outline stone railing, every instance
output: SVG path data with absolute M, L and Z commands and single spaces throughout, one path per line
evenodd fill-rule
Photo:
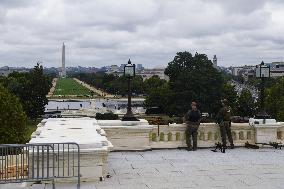
M 284 143 L 284 122 L 279 122 L 281 126 L 281 128 L 280 126 L 277 130 L 277 140 L 280 142 Z
M 161 126 L 154 125 L 152 130 L 149 135 L 150 145 L 152 149 L 159 148 L 171 148 L 186 147 L 185 132 L 186 128 L 186 124 L 172 124 L 168 125 L 159 125 Z M 202 123 L 198 130 L 198 147 L 210 147 L 215 145 L 215 143 L 221 141 L 220 131 L 218 126 L 214 123 Z M 235 146 L 244 146 L 245 142 L 254 143 L 255 141 L 255 132 L 254 128 L 247 123 L 232 123 L 231 130 L 232 130 L 232 134 L 234 141 Z
M 155 125 L 149 125 L 146 120 L 141 119 L 140 122 L 125 122 L 118 120 L 102 120 L 98 121 L 98 125 L 105 130 L 108 139 L 114 146 L 113 150 L 146 150 L 164 148 L 173 148 L 186 147 L 185 133 L 186 125 L 184 124 Z M 231 130 L 235 146 L 244 146 L 246 142 L 253 144 L 257 142 L 263 142 L 267 143 L 272 142 L 280 142 L 284 143 L 284 123 L 271 124 L 252 126 L 247 123 L 232 123 Z M 198 133 L 198 147 L 214 147 L 216 142 L 221 142 L 220 130 L 218 125 L 214 123 L 202 123 L 199 128 Z

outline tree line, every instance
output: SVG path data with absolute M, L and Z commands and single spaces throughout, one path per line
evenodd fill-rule
M 112 94 L 117 95 L 126 96 L 128 91 L 127 78 L 123 76 L 119 76 L 111 74 L 101 73 L 82 73 L 78 74 L 74 74 L 69 77 L 75 77 L 82 81 L 83 81 L 97 88 Z M 149 90 L 150 91 L 154 88 L 159 86 L 162 84 L 166 83 L 166 80 L 161 79 L 157 76 L 154 76 L 144 81 L 143 80 L 142 76 L 137 75 L 133 78 L 132 79 L 131 84 L 132 92 L 135 96 L 145 94 L 149 94 Z
M 137 94 L 146 94 L 145 107 L 158 107 L 166 114 L 170 116 L 182 116 L 190 107 L 191 101 L 196 101 L 199 105 L 200 111 L 209 113 L 211 117 L 214 117 L 221 104 L 220 100 L 224 98 L 228 99 L 235 115 L 246 116 L 251 117 L 259 111 L 259 104 L 252 98 L 252 94 L 247 90 L 243 90 L 239 96 L 236 93 L 233 86 L 228 84 L 229 76 L 214 68 L 212 63 L 205 54 L 193 54 L 186 52 L 178 52 L 172 61 L 168 63 L 165 74 L 169 76 L 169 81 L 162 80 L 157 75 L 143 81 L 142 76 L 137 76 L 133 78 L 132 83 L 133 93 Z M 0 143 L 25 143 L 28 139 L 28 128 L 26 124 L 27 119 L 35 119 L 44 114 L 44 107 L 48 102 L 46 96 L 51 86 L 51 82 L 54 76 L 48 76 L 44 74 L 42 65 L 37 64 L 29 73 L 12 73 L 7 77 L 0 77 Z M 72 76 L 96 87 L 104 90 L 110 93 L 125 96 L 127 93 L 127 80 L 124 76 L 120 77 L 103 73 L 88 74 L 80 73 Z M 265 83 L 266 88 L 265 93 L 265 105 L 267 112 L 279 121 L 284 121 L 284 78 L 270 79 Z M 260 82 L 254 78 L 251 85 L 258 87 Z
M 213 119 L 221 105 L 220 101 L 224 98 L 228 99 L 230 105 L 234 114 L 243 117 L 253 117 L 259 110 L 259 104 L 252 96 L 251 92 L 244 88 L 238 96 L 234 88 L 228 81 L 237 79 L 232 76 L 215 68 L 212 63 L 205 54 L 193 54 L 186 52 L 178 52 L 172 61 L 168 63 L 165 74 L 169 76 L 169 81 L 162 80 L 157 75 L 143 81 L 142 76 L 135 76 L 132 81 L 132 91 L 137 95 L 142 94 L 146 95 L 145 105 L 147 108 L 156 107 L 162 112 L 170 116 L 182 116 L 190 107 L 191 101 L 196 101 L 199 105 L 200 111 L 209 113 Z M 116 76 L 111 74 L 101 73 L 80 73 L 73 76 L 89 84 L 113 94 L 125 96 L 127 93 L 127 79 L 122 76 Z M 269 79 L 266 83 L 266 97 L 265 102 L 267 111 L 275 118 L 279 120 L 284 120 L 284 101 L 283 86 L 284 78 L 280 79 Z M 252 79 L 249 84 L 258 88 L 260 83 L 258 79 Z M 280 102 L 275 102 L 280 98 Z
M 264 82 L 265 92 L 265 96 L 264 103 L 266 112 L 278 121 L 284 121 L 284 77 L 273 77 L 269 78 L 265 78 Z M 247 81 L 244 81 L 245 84 L 256 87 L 256 88 L 260 89 L 261 85 L 261 79 L 259 78 L 251 78 Z M 253 104 L 249 100 L 248 103 L 244 100 L 243 104 L 247 104 L 247 106 L 251 107 L 255 107 L 254 108 L 255 111 L 251 111 L 254 112 L 248 115 L 253 115 L 258 111 L 259 103 L 260 102 L 255 102 L 254 106 L 248 104 Z M 247 112 L 245 111 L 242 113 L 244 114 Z
M 238 96 L 237 93 L 232 85 L 228 81 L 236 78 L 214 68 L 212 63 L 205 54 L 198 54 L 192 55 L 191 53 L 184 51 L 186 52 L 178 52 L 172 61 L 168 63 L 165 74 L 169 76 L 169 82 L 164 83 L 149 90 L 145 103 L 146 107 L 156 106 L 161 108 L 168 116 L 182 116 L 190 107 L 191 101 L 196 101 L 199 105 L 200 111 L 209 113 L 213 119 L 221 105 L 220 100 L 225 98 L 228 100 L 234 115 L 245 117 L 252 117 L 260 111 L 260 100 L 253 99 L 251 92 L 247 89 L 243 89 Z M 278 121 L 284 121 L 284 77 L 277 78 L 270 78 L 265 81 L 265 109 L 270 115 Z M 253 78 L 248 84 L 260 89 L 260 79 Z
M 225 73 L 213 67 L 212 63 L 205 54 L 198 54 L 192 55 L 191 53 L 184 51 L 186 52 L 178 52 L 172 61 L 168 65 L 164 73 L 169 76 L 169 82 L 154 88 L 153 90 L 149 91 L 149 96 L 145 99 L 145 104 L 147 107 L 154 106 L 161 108 L 168 116 L 183 116 L 185 112 L 189 109 L 192 101 L 197 102 L 201 111 L 209 113 L 210 117 L 214 118 L 218 110 L 221 106 L 221 99 L 227 98 L 229 102 L 235 114 L 235 115 L 246 116 L 251 116 L 255 110 L 255 103 L 249 91 L 245 90 L 238 97 L 233 85 L 228 84 L 228 82 L 231 78 Z M 246 115 L 242 114 L 244 109 L 246 109 Z M 246 102 L 252 102 L 247 104 Z
M 52 77 L 47 76 L 43 74 L 43 67 L 38 64 L 27 73 L 22 73 L 14 72 L 8 75 L 8 77 L 0 77 L 0 117 L 0 143 L 25 143 L 30 138 L 27 136 L 28 130 L 27 123 L 27 119 L 36 119 L 40 117 L 44 114 L 45 106 L 48 102 L 46 96 L 50 90 Z

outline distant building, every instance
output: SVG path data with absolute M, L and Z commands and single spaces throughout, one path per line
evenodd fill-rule
M 104 66 L 100 68 L 99 67 L 98 72 L 107 72 L 108 68 L 105 66 Z
M 137 72 L 138 71 L 142 71 L 143 69 L 143 68 L 142 64 L 137 64 L 136 67 Z
M 0 76 L 2 76 L 6 77 L 12 72 L 8 66 L 3 66 L 5 67 L 0 68 Z
M 20 67 L 13 67 L 3 66 L 5 67 L 1 67 L 0 70 L 0 76 L 4 76 L 6 77 L 11 73 L 13 72 L 26 73 L 30 71 L 30 68 Z
M 244 65 L 246 66 L 233 67 L 231 68 L 232 72 L 232 75 L 237 76 L 242 76 L 246 82 L 249 78 L 252 78 L 256 76 L 256 66 L 250 66 Z M 284 76 L 284 62 L 273 62 L 271 63 L 267 63 L 264 65 L 270 66 L 270 76 L 273 77 L 279 77 Z
M 245 74 L 250 73 L 250 74 L 255 72 L 255 66 L 250 66 L 244 65 L 246 66 L 232 67 L 232 75 L 237 76 L 243 76 Z
M 244 65 L 246 66 L 232 67 L 232 69 L 231 67 L 232 75 L 236 76 L 240 76 L 243 77 L 246 82 L 249 78 L 251 78 L 255 77 L 255 72 L 256 66 L 250 66 Z
M 237 76 L 241 75 L 240 72 L 243 68 L 244 67 L 232 67 L 232 75 Z
M 272 62 L 270 65 L 270 76 L 273 77 L 279 77 L 284 76 L 284 62 Z
M 114 73 L 121 72 L 120 67 L 119 67 L 116 65 L 112 65 L 108 67 L 107 72 L 109 74 Z
M 156 68 L 152 69 L 145 69 L 139 73 L 136 74 L 142 76 L 143 80 L 145 80 L 151 78 L 151 77 L 156 75 L 157 76 L 161 79 L 167 80 L 168 82 L 169 78 L 164 72 L 166 70 L 163 68 Z
M 255 77 L 255 69 L 252 69 L 245 71 L 242 75 L 245 81 L 247 81 L 251 78 Z
M 121 64 L 119 68 L 121 72 L 122 71 L 123 71 L 126 64 Z
M 104 73 L 108 74 L 112 74 L 118 76 L 124 75 L 123 74 L 123 70 L 121 70 L 121 68 L 119 66 L 115 65 L 110 65 L 112 66 L 107 66 L 107 71 Z

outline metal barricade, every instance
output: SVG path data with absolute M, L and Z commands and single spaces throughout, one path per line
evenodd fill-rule
M 43 143 L 41 144 L 0 144 L 0 184 L 11 183 L 29 182 L 48 181 L 52 181 L 53 188 L 55 188 L 55 183 L 54 183 L 56 179 L 65 179 L 76 178 L 77 182 L 77 188 L 80 189 L 80 146 L 76 143 Z

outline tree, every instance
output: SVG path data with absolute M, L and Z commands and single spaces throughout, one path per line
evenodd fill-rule
M 133 78 L 132 79 L 131 84 L 132 90 L 132 92 L 136 94 L 136 95 L 141 94 L 145 93 L 144 92 L 143 87 L 143 80 L 142 76 L 138 75 L 137 75 Z
M 92 90 L 90 90 L 90 94 L 93 99 L 95 92 Z
M 236 113 L 236 106 L 237 98 L 237 94 L 235 90 L 233 85 L 226 83 L 222 86 L 222 99 L 226 99 L 228 100 L 228 104 L 232 109 L 234 114 L 235 111 Z
M 145 80 L 143 84 L 144 85 L 143 87 L 146 94 L 150 94 L 151 92 L 152 91 L 158 88 L 159 87 L 163 86 L 166 82 L 166 80 L 161 79 L 157 76 L 155 75 L 151 77 L 150 78 Z
M 87 83 L 96 87 L 97 88 L 102 89 L 108 93 L 121 95 L 123 96 L 127 94 L 128 86 L 127 84 L 128 80 L 126 77 L 122 76 L 117 76 L 112 74 L 100 73 L 82 73 L 78 74 L 74 74 L 73 77 L 75 77 Z M 136 94 L 141 94 L 144 92 L 143 87 L 143 79 L 141 76 L 137 75 L 132 79 L 131 85 L 132 87 L 132 92 Z
M 175 115 L 181 115 L 187 111 L 190 107 L 191 101 L 197 101 L 201 106 L 201 110 L 206 112 L 213 113 L 217 112 L 218 107 L 221 97 L 221 91 L 224 81 L 221 74 L 218 70 L 214 68 L 212 63 L 205 54 L 200 54 L 196 53 L 193 57 L 191 53 L 184 51 L 186 52 L 178 52 L 173 61 L 171 61 L 165 71 L 165 74 L 169 76 L 170 79 L 169 84 L 170 89 L 172 93 L 169 100 L 169 105 Z
M 173 109 L 168 106 L 169 104 L 169 97 L 171 94 L 168 83 L 164 83 L 164 84 L 156 88 L 153 88 L 150 92 L 149 90 L 149 94 L 144 102 L 144 105 L 148 108 L 153 107 L 157 107 L 162 110 L 161 111 L 169 114 L 173 114 L 172 110 Z
M 6 89 L 1 85 L 0 86 L 0 139 L 0 143 L 4 144 L 15 143 L 26 143 L 27 141 L 27 132 L 28 132 L 26 124 L 26 116 L 23 110 L 22 106 L 17 97 L 13 95 Z
M 245 89 L 243 89 L 240 95 L 237 100 L 237 114 L 242 117 L 248 116 L 251 117 L 255 114 L 256 106 L 253 98 L 252 95 L 249 90 Z
M 266 91 L 265 106 L 268 113 L 274 118 L 278 121 L 284 121 L 284 78 L 282 77 L 269 88 Z
M 46 96 L 50 90 L 51 84 L 51 79 L 43 74 L 43 67 L 38 64 L 28 73 L 22 73 L 14 72 L 9 75 L 6 79 L 2 80 L 2 84 L 12 93 L 17 96 L 22 104 L 24 110 L 29 118 L 35 119 L 44 114 L 45 106 L 48 102 Z
M 37 63 L 37 65 L 30 72 L 27 84 L 27 87 L 29 87 L 29 90 L 27 90 L 27 103 L 25 104 L 26 108 L 25 110 L 30 118 L 37 118 L 42 115 L 44 114 L 45 106 L 48 102 L 48 100 L 46 97 L 50 89 L 51 85 L 51 83 L 47 76 L 46 77 L 43 73 L 43 67 Z

